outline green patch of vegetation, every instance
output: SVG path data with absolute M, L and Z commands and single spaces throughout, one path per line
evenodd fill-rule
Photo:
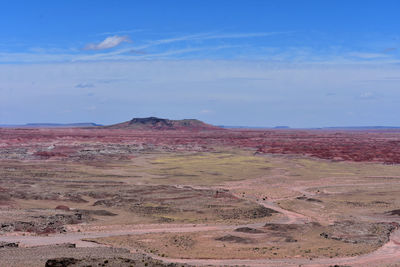
M 182 184 L 190 184 L 207 185 L 218 184 L 227 181 L 243 180 L 257 177 L 267 172 L 272 166 L 267 157 L 259 157 L 244 153 L 240 154 L 226 152 L 222 153 L 181 154 L 177 154 L 168 156 L 164 156 L 151 161 L 152 167 L 148 172 L 168 179 L 164 182 Z M 158 179 L 157 182 L 162 182 L 163 179 Z

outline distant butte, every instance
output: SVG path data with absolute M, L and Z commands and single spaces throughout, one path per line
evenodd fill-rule
M 134 118 L 129 121 L 113 125 L 105 126 L 102 128 L 115 129 L 125 129 L 148 130 L 187 130 L 191 131 L 208 130 L 223 130 L 223 128 L 207 124 L 199 120 L 195 119 L 172 120 L 154 117 L 148 117 L 146 118 Z

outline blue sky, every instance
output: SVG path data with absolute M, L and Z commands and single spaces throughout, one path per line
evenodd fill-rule
M 156 116 L 178 119 L 183 118 L 197 118 L 213 124 L 263 126 L 288 125 L 295 127 L 382 125 L 400 126 L 400 19 L 398 19 L 399 1 L 226 1 L 3 1 L 0 11 L 0 116 L 0 124 L 36 122 L 78 122 L 89 121 L 106 124 L 128 120 L 133 117 Z

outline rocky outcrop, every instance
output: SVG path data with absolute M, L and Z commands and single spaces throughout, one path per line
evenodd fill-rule
M 176 267 L 180 266 L 185 267 L 189 267 L 190 265 L 185 264 L 165 263 L 159 260 L 151 259 L 153 258 L 143 256 L 142 259 L 132 259 L 119 257 L 109 258 L 88 258 L 78 259 L 70 257 L 59 258 L 51 259 L 47 260 L 45 267 L 58 267 L 77 266 L 81 267 L 86 266 L 96 266 L 125 267 L 133 266 L 142 267 L 146 266 L 149 267 Z

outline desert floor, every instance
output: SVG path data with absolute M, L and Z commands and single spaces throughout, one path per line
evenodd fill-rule
M 42 266 L 60 263 L 63 256 L 65 266 L 286 266 L 400 266 L 400 131 L 370 131 L 228 130 L 201 132 L 173 131 L 145 131 L 102 129 L 0 129 L 0 266 Z

